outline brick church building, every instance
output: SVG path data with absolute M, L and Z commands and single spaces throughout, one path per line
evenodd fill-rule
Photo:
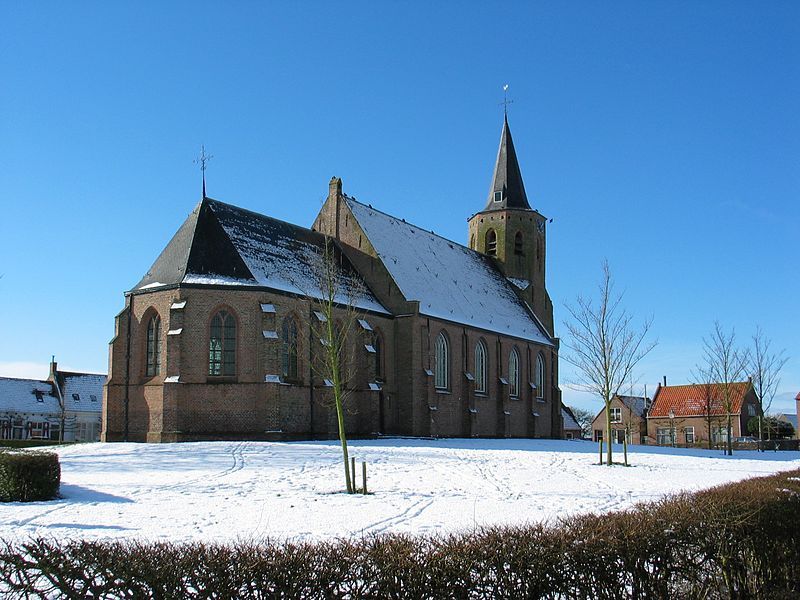
M 558 369 L 558 342 L 553 333 L 553 308 L 545 285 L 546 218 L 529 205 L 508 124 L 505 119 L 492 181 L 484 208 L 469 218 L 469 247 L 464 246 L 362 203 L 344 193 L 340 178 L 330 180 L 328 197 L 310 230 L 205 197 L 198 204 L 138 284 L 126 294 L 126 305 L 116 318 L 115 338 L 110 343 L 109 374 L 103 397 L 102 440 L 163 442 L 208 439 L 295 439 L 337 437 L 330 384 L 311 365 L 323 342 L 314 335 L 315 292 L 307 286 L 311 256 L 332 239 L 343 285 L 363 290 L 356 303 L 359 319 L 352 345 L 354 374 L 346 407 L 347 432 L 352 436 L 393 435 L 477 437 L 560 437 L 562 424 Z

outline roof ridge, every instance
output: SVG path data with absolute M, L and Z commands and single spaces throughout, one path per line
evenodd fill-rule
M 387 217 L 394 219 L 412 227 L 424 233 L 428 234 L 452 244 L 456 245 L 463 249 L 481 256 L 486 256 L 481 253 L 459 242 L 452 240 L 434 232 L 431 230 L 427 230 L 420 226 L 405 220 L 405 219 L 391 214 L 359 201 L 354 198 L 343 193 L 345 200 L 353 202 Z

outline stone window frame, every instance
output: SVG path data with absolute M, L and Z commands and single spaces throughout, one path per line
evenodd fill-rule
M 486 254 L 490 256 L 497 256 L 497 233 L 493 227 L 487 230 L 485 237 L 485 242 Z
M 208 349 L 207 362 L 207 377 L 209 381 L 232 381 L 236 379 L 238 371 L 239 355 L 239 333 L 241 329 L 237 313 L 230 305 L 223 304 L 216 307 L 211 311 L 206 330 L 208 335 L 206 348 Z M 214 326 L 214 320 L 223 313 L 233 321 L 233 344 L 232 361 L 226 363 L 226 351 L 225 344 L 229 339 L 226 334 L 228 329 L 227 318 L 222 320 L 222 345 L 218 373 L 213 373 L 212 362 L 212 349 L 212 330 Z M 231 372 L 226 372 L 225 365 L 232 365 Z
M 483 338 L 479 338 L 474 349 L 474 371 L 475 393 L 481 395 L 487 394 L 488 390 L 488 375 L 489 369 L 488 348 Z
M 435 366 L 434 373 L 434 382 L 435 388 L 439 391 L 449 391 L 451 379 L 450 374 L 451 361 L 450 344 L 446 331 L 442 330 L 438 334 L 434 346 L 434 362 Z
M 537 400 L 544 401 L 545 375 L 545 371 L 546 365 L 544 356 L 542 352 L 537 353 L 535 372 L 535 377 L 534 381 L 536 386 L 536 396 Z
M 159 314 L 155 308 L 151 307 L 145 312 L 145 320 L 146 324 L 144 338 L 144 373 L 147 378 L 151 378 L 160 375 L 161 369 L 163 343 L 162 338 L 162 320 Z
M 284 317 L 279 331 L 280 347 L 279 351 L 280 367 L 280 371 L 282 379 L 285 383 L 299 383 L 302 381 L 301 374 L 301 343 L 300 328 L 298 324 L 300 320 L 293 312 Z M 293 326 L 294 341 L 292 346 L 287 339 L 288 333 L 292 330 L 288 329 L 289 325 Z M 293 347 L 294 350 L 293 357 L 294 370 L 291 369 L 292 364 L 291 360 L 292 354 L 287 350 Z
M 519 352 L 516 346 L 513 346 L 509 354 L 508 374 L 509 384 L 509 394 L 511 398 L 519 398 L 520 394 L 520 387 L 521 373 L 520 363 L 521 361 Z

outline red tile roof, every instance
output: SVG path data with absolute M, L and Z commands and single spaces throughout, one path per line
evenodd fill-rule
M 726 414 L 722 384 L 712 384 L 704 385 L 693 385 L 663 386 L 658 389 L 651 408 L 648 414 L 649 417 L 667 417 L 672 409 L 676 416 L 701 416 L 706 414 L 707 399 L 710 400 L 710 413 L 716 415 L 722 415 Z M 740 414 L 743 399 L 752 386 L 751 382 L 738 382 L 732 384 L 731 414 Z

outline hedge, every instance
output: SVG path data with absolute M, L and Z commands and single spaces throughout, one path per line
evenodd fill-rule
M 362 599 L 407 598 L 589 598 L 614 599 L 687 598 L 791 598 L 800 594 L 800 470 L 736 483 L 693 494 L 683 494 L 616 513 L 568 517 L 557 524 L 491 528 L 436 538 L 400 534 L 314 543 L 184 544 L 118 541 L 62 541 L 39 538 L 22 543 L 0 542 L 0 595 L 13 598 L 299 598 L 303 599 L 342 598 Z
M 60 466 L 57 454 L 50 452 L 31 451 L 0 449 L 0 502 L 21 501 L 49 500 L 57 497 L 60 485 Z

